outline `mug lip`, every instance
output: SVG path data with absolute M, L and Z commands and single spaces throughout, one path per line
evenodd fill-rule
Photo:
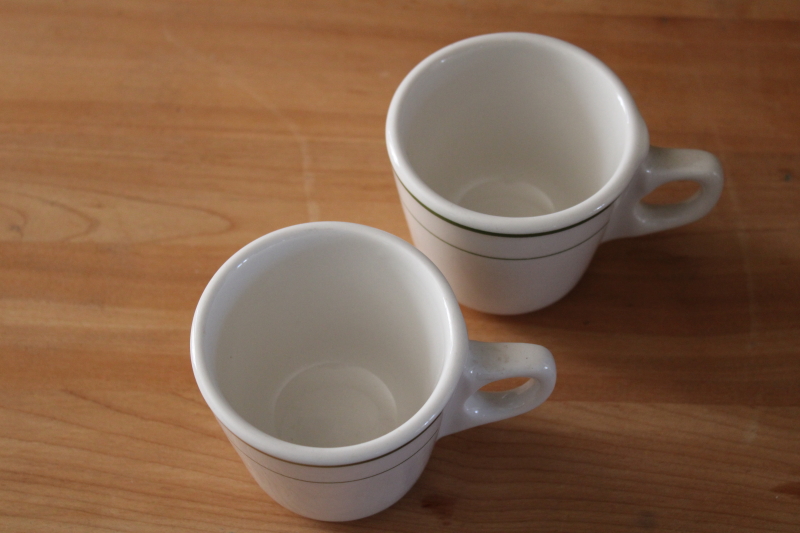
M 526 237 L 559 232 L 580 224 L 605 210 L 620 196 L 647 152 L 649 145 L 649 134 L 630 93 L 615 73 L 599 59 L 580 47 L 556 38 L 539 34 L 520 32 L 503 32 L 474 36 L 451 44 L 431 54 L 414 67 L 402 81 L 395 92 L 388 109 L 385 132 L 388 153 L 398 181 L 423 207 L 446 222 L 466 230 L 493 236 Z M 481 213 L 464 208 L 446 199 L 434 191 L 417 175 L 401 146 L 399 128 L 401 108 L 409 90 L 431 67 L 464 50 L 492 44 L 520 42 L 566 52 L 602 73 L 612 85 L 627 117 L 627 137 L 620 161 L 612 177 L 593 195 L 570 207 L 553 213 L 528 217 L 506 217 Z
M 414 247 L 402 239 L 385 231 L 355 223 L 326 221 L 304 223 L 279 229 L 250 242 L 230 257 L 215 273 L 204 290 L 197 305 L 190 332 L 190 355 L 194 376 L 201 394 L 220 424 L 249 445 L 272 458 L 299 465 L 324 467 L 360 464 L 381 458 L 403 447 L 430 426 L 444 410 L 461 376 L 467 345 L 466 326 L 455 296 L 445 278 L 434 264 Z M 311 232 L 331 232 L 344 233 L 379 241 L 398 254 L 413 257 L 413 262 L 419 265 L 418 274 L 428 278 L 432 288 L 440 294 L 446 318 L 447 351 L 439 378 L 432 392 L 423 405 L 414 415 L 392 431 L 370 441 L 348 446 L 327 448 L 299 445 L 278 439 L 255 427 L 236 412 L 224 396 L 214 378 L 213 361 L 206 354 L 202 343 L 211 305 L 230 273 L 247 258 L 273 244 Z

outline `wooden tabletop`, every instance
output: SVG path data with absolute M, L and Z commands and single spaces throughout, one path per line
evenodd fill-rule
M 0 531 L 423 532 L 800 531 L 800 4 L 791 0 L 428 2 L 222 2 L 169 0 L 42 2 L 0 1 Z M 527 31 L 559 37 L 587 49 L 616 71 L 636 99 L 655 145 L 701 148 L 719 155 L 727 180 L 719 205 L 705 219 L 676 230 L 602 245 L 582 282 L 563 300 L 545 310 L 516 317 L 498 317 L 463 309 L 472 339 L 531 342 L 548 346 L 557 360 L 559 379 L 550 401 L 526 415 L 446 437 L 439 442 L 424 474 L 405 498 L 384 513 L 353 523 L 329 524 L 303 519 L 276 505 L 251 479 L 197 391 L 189 360 L 189 330 L 195 305 L 210 276 L 235 250 L 264 233 L 309 220 L 339 220 L 371 225 L 409 240 L 385 147 L 383 122 L 393 91 L 411 68 L 430 53 L 461 38 L 498 31 Z

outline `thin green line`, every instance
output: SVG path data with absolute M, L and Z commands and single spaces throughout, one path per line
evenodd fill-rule
M 440 412 L 420 433 L 407 442 L 396 448 L 377 457 L 370 459 L 354 463 L 350 463 L 339 465 L 314 465 L 290 461 L 273 456 L 262 451 L 249 444 L 237 436 L 236 438 L 248 447 L 260 454 L 281 462 L 300 466 L 329 469 L 336 468 L 342 468 L 359 465 L 379 460 L 390 455 L 411 444 L 430 430 L 436 423 L 442 413 Z M 244 454 L 249 458 L 258 464 L 261 464 L 247 454 Z
M 404 205 L 405 209 L 414 220 L 424 229 L 437 239 L 446 244 L 460 251 L 483 258 L 505 261 L 523 261 L 532 260 L 550 257 L 564 253 L 581 245 L 590 240 L 607 227 L 610 221 L 606 222 L 603 226 L 587 238 L 584 240 L 566 249 L 546 255 L 526 258 L 503 258 L 484 255 L 469 251 L 454 245 L 446 241 L 435 234 L 419 221 L 408 208 L 408 207 Z
M 361 478 L 351 480 L 339 481 L 314 481 L 297 478 L 281 473 L 271 469 L 257 461 L 248 455 L 244 454 L 249 459 L 263 468 L 273 473 L 289 479 L 307 483 L 318 484 L 339 484 L 350 483 L 360 481 L 381 475 L 400 466 L 415 456 L 427 446 L 438 434 L 438 428 L 437 431 L 418 449 L 411 455 L 399 463 L 379 473 Z
M 451 220 L 441 215 L 420 201 L 405 185 L 395 172 L 395 177 L 411 197 L 420 205 L 435 216 L 448 223 L 455 226 L 466 230 L 485 235 L 512 238 L 525 238 L 530 237 L 543 236 L 561 232 L 574 228 L 587 222 L 598 216 L 614 204 L 613 201 L 606 206 L 601 210 L 588 218 L 566 227 L 545 232 L 525 234 L 514 234 L 500 233 L 481 230 L 464 225 Z

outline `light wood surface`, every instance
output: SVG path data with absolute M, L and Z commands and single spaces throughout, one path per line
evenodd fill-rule
M 792 0 L 740 1 L 301 2 L 109 1 L 0 1 L 0 531 L 177 531 L 239 532 L 386 531 L 565 532 L 706 531 L 799 532 L 800 519 L 800 4 Z M 540 312 L 505 319 L 464 309 L 472 339 L 535 342 L 553 350 L 560 376 L 552 399 L 528 415 L 449 436 L 438 443 L 426 472 L 407 496 L 384 513 L 350 524 L 327 524 L 299 518 L 275 504 L 254 484 L 200 397 L 189 366 L 188 335 L 194 307 L 208 279 L 231 253 L 263 233 L 308 220 L 342 220 L 371 225 L 409 239 L 384 146 L 384 116 L 395 87 L 418 61 L 447 44 L 468 36 L 506 30 L 543 33 L 571 41 L 604 60 L 631 89 L 657 145 L 702 148 L 719 155 L 727 176 L 722 198 L 709 217 L 681 229 L 602 245 L 584 280 L 564 300 Z M 683 192 L 662 191 L 661 200 Z

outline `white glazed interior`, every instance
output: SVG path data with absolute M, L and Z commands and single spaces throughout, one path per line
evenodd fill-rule
M 427 259 L 402 240 L 376 229 L 345 223 L 315 223 L 285 228 L 251 243 L 227 261 L 210 282 L 199 303 L 192 329 L 192 361 L 200 389 L 218 419 L 245 442 L 275 457 L 305 464 L 342 464 L 370 459 L 397 448 L 420 431 L 441 411 L 459 377 L 465 334 L 457 303 L 443 277 Z
M 421 62 L 406 78 L 395 93 L 387 119 L 387 141 L 390 157 L 403 185 L 425 205 L 451 221 L 480 230 L 519 234 L 556 230 L 587 218 L 613 201 L 621 192 L 647 148 L 647 133 L 631 98 L 619 79 L 601 62 L 583 50 L 559 40 L 534 34 L 506 33 L 476 37 L 448 46 Z

